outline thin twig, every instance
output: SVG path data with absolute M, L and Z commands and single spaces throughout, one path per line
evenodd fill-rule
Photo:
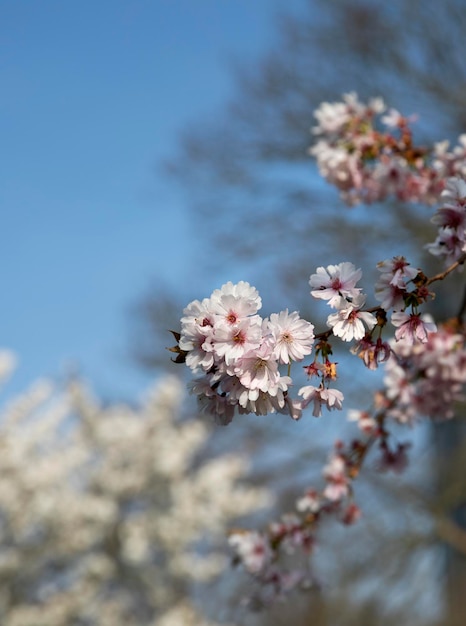
M 466 555 L 466 531 L 448 517 L 442 517 L 436 520 L 436 530 L 439 537 L 464 555 Z
M 432 283 L 436 281 L 442 280 L 449 274 L 466 261 L 466 253 L 463 253 L 460 258 L 443 272 L 435 275 L 427 280 L 425 284 L 427 286 Z

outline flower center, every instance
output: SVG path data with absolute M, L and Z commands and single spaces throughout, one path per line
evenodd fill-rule
M 287 343 L 292 343 L 293 339 L 292 335 L 287 331 L 281 335 L 281 341 Z
M 226 317 L 227 322 L 231 324 L 235 324 L 237 322 L 238 318 L 237 314 L 233 311 L 230 311 Z
M 245 336 L 244 332 L 240 330 L 235 334 L 233 335 L 232 340 L 234 343 L 241 344 L 241 345 L 245 343 Z

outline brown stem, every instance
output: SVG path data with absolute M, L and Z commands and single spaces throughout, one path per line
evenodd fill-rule
M 454 521 L 447 517 L 441 517 L 436 522 L 436 529 L 437 533 L 442 540 L 445 541 L 457 550 L 466 556 L 466 531 L 458 526 Z
M 463 253 L 459 259 L 449 267 L 445 271 L 435 275 L 427 280 L 425 284 L 427 286 L 432 283 L 436 281 L 442 280 L 449 274 L 466 261 L 466 253 Z

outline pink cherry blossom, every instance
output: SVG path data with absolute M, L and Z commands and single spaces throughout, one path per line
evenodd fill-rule
M 234 370 L 242 385 L 251 390 L 257 390 L 270 393 L 275 396 L 273 392 L 277 387 L 278 381 L 280 377 L 278 370 L 278 364 L 274 357 L 272 346 L 265 341 L 259 348 L 250 350 L 236 360 Z
M 466 243 L 465 238 L 466 234 L 463 227 L 462 229 L 446 227 L 440 229 L 436 240 L 432 243 L 426 244 L 425 248 L 434 256 L 445 257 L 445 262 L 449 264 L 457 261 L 466 250 Z
M 304 496 L 299 499 L 296 503 L 296 509 L 301 512 L 308 511 L 315 513 L 320 509 L 321 505 L 321 499 L 317 491 L 313 489 L 309 489 Z
M 403 339 L 392 345 L 393 355 L 388 361 L 385 369 L 386 375 L 384 380 L 387 396 L 394 406 L 389 412 L 397 421 L 412 422 L 416 417 L 427 415 L 437 420 L 449 419 L 453 417 L 455 403 L 463 398 L 463 388 L 466 381 L 466 352 L 462 335 L 443 329 L 436 332 L 429 333 L 427 343 L 411 343 Z
M 373 418 L 369 412 L 355 409 L 349 409 L 348 412 L 348 420 L 357 422 L 357 424 L 361 431 L 370 436 L 377 428 L 377 421 Z
M 214 291 L 211 297 L 211 311 L 222 320 L 231 325 L 236 324 L 247 316 L 254 315 L 261 308 L 262 302 L 257 290 L 248 283 L 243 281 L 236 284 L 229 282 L 223 285 L 221 288 Z
M 191 324 L 183 327 L 179 343 L 180 348 L 188 352 L 186 359 L 186 364 L 192 371 L 196 373 L 202 370 L 206 372 L 210 370 L 214 364 L 213 343 L 213 330 L 211 326 L 202 326 Z
M 441 194 L 441 198 L 447 202 L 446 206 L 454 208 L 454 207 L 461 206 L 466 208 L 466 181 L 458 177 L 451 177 L 446 180 L 445 187 Z
M 334 335 L 339 337 L 344 341 L 360 340 L 365 336 L 366 332 L 365 326 L 370 330 L 376 325 L 377 321 L 375 317 L 372 313 L 359 310 L 365 304 L 365 298 L 361 293 L 353 298 L 353 302 L 349 302 L 341 298 L 342 308 L 339 309 L 337 313 L 329 315 L 327 319 L 327 324 L 332 330 Z
M 290 554 L 294 552 L 297 547 L 303 548 L 307 551 L 311 550 L 314 544 L 314 537 L 311 530 L 304 525 L 299 517 L 291 512 L 282 516 L 279 522 L 275 522 L 270 525 L 270 535 L 272 542 L 280 540 L 285 551 Z
M 390 108 L 386 115 L 381 117 L 381 121 L 387 126 L 395 128 L 403 124 L 405 119 L 400 112 L 393 108 Z
M 252 574 L 258 574 L 267 568 L 271 562 L 273 553 L 267 538 L 263 535 L 254 531 L 249 532 L 232 533 L 228 541 L 237 554 L 245 568 Z
M 437 331 L 437 328 L 435 324 L 427 319 L 423 319 L 420 314 L 401 312 L 394 312 L 391 317 L 391 322 L 397 329 L 395 333 L 395 339 L 398 341 L 402 339 L 405 339 L 411 342 L 419 341 L 425 343 L 428 338 L 428 333 Z
M 347 496 L 349 492 L 349 479 L 347 475 L 347 468 L 345 459 L 340 455 L 333 453 L 328 463 L 323 469 L 323 474 L 327 484 L 323 492 L 323 495 L 330 500 L 337 501 Z
M 395 256 L 394 258 L 377 263 L 377 269 L 381 272 L 383 277 L 390 277 L 390 284 L 403 289 L 406 285 L 406 282 L 415 278 L 419 272 L 419 270 L 411 266 L 406 260 L 404 256 Z
M 275 313 L 270 316 L 268 327 L 274 341 L 274 356 L 281 363 L 287 364 L 293 361 L 301 361 L 304 357 L 312 352 L 312 346 L 314 342 L 314 325 L 300 318 L 298 312 L 288 313 L 288 309 L 277 314 Z
M 196 326 L 204 327 L 208 326 L 213 327 L 214 323 L 214 316 L 211 307 L 211 299 L 206 298 L 201 301 L 197 300 L 192 301 L 184 310 L 184 315 L 181 319 L 182 328 Z
M 370 336 L 366 335 L 355 346 L 351 348 L 351 352 L 361 358 L 368 369 L 375 370 L 378 368 L 379 363 L 385 362 L 389 358 L 391 350 L 389 345 L 387 342 L 383 342 L 380 337 L 374 342 Z
M 386 311 L 390 309 L 399 310 L 405 307 L 404 297 L 407 293 L 406 287 L 402 287 L 392 284 L 392 276 L 389 272 L 388 274 L 383 274 L 375 285 L 375 298 L 381 303 L 381 307 Z
M 344 397 L 341 391 L 334 389 L 327 389 L 322 387 L 304 386 L 298 391 L 298 395 L 303 397 L 302 406 L 304 410 L 312 401 L 313 405 L 313 416 L 317 417 L 321 417 L 322 413 L 322 405 L 325 405 L 329 410 L 336 409 L 341 410 Z
M 215 336 L 214 351 L 217 357 L 224 358 L 227 365 L 231 363 L 236 359 L 242 356 L 249 350 L 259 347 L 262 339 L 261 322 L 260 318 L 255 317 L 253 318 L 247 318 L 234 325 L 224 323 L 215 328 Z
M 338 307 L 341 297 L 352 299 L 360 293 L 361 289 L 355 286 L 360 279 L 362 275 L 361 269 L 356 269 L 352 263 L 348 262 L 343 262 L 337 265 L 330 265 L 326 268 L 322 267 L 318 267 L 315 274 L 311 275 L 309 282 L 310 286 L 316 288 L 311 291 L 312 296 L 319 299 L 328 300 L 328 304 L 333 308 Z

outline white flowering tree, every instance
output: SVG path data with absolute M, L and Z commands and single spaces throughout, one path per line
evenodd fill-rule
M 295 420 L 308 419 L 309 406 L 314 417 L 321 417 L 325 411 L 346 410 L 348 419 L 355 422 L 360 432 L 351 442 L 337 440 L 322 471 L 324 486 L 308 488 L 296 501 L 295 510 L 270 523 L 267 529 L 233 533 L 229 538 L 237 560 L 257 583 L 263 601 L 268 601 L 313 581 L 313 569 L 289 567 L 289 552 L 312 555 L 319 542 L 318 530 L 331 518 L 350 526 L 362 516 L 357 496 L 357 479 L 365 467 L 402 472 L 408 463 L 408 443 L 399 441 L 394 432 L 400 427 L 412 427 L 425 418 L 441 423 L 455 418 L 456 405 L 462 400 L 466 373 L 465 323 L 466 290 L 457 292 L 457 305 L 448 320 L 434 320 L 428 311 L 438 283 L 447 282 L 463 268 L 466 257 L 466 135 L 462 135 L 453 148 L 445 141 L 427 147 L 414 143 L 410 119 L 387 107 L 380 97 L 363 104 L 355 94 L 347 94 L 341 103 L 324 103 L 315 113 L 318 123 L 313 130 L 318 140 L 311 149 L 323 177 L 338 189 L 348 205 L 395 200 L 438 207 L 433 216 L 426 209 L 425 222 L 433 222 L 431 242 L 425 241 L 425 247 L 438 261 L 438 271 L 430 276 L 422 268 L 413 266 L 402 254 L 377 263 L 378 279 L 367 296 L 359 285 L 363 272 L 349 260 L 319 267 L 309 278 L 311 297 L 325 302 L 334 311 L 327 316 L 326 329 L 317 333 L 315 321 L 308 321 L 287 309 L 262 318 L 258 312 L 263 304 L 257 290 L 246 282 L 227 283 L 202 300 L 195 300 L 185 308 L 173 353 L 197 375 L 190 388 L 198 397 L 201 410 L 226 425 L 238 414 L 282 414 Z M 384 370 L 382 387 L 374 394 L 370 407 L 345 407 L 343 392 L 336 387 L 338 363 L 331 356 L 338 341 L 349 347 L 353 358 L 360 357 L 368 374 L 380 368 Z M 466 544 L 465 534 L 458 525 L 449 535 L 457 547 Z M 294 389 L 298 374 L 303 369 L 310 383 Z M 368 465 L 368 457 L 375 458 L 375 463 Z
M 242 484 L 248 466 L 239 455 L 201 459 L 210 433 L 200 420 L 179 419 L 183 395 L 181 383 L 172 376 L 162 379 L 138 406 L 112 404 L 103 407 L 79 381 L 59 390 L 47 381 L 38 381 L 31 389 L 6 405 L 0 415 L 0 621 L 3 626 L 143 626 L 216 625 L 215 602 L 196 606 L 195 595 L 205 585 L 211 586 L 228 561 L 223 538 L 234 520 L 250 513 L 269 502 L 266 491 Z M 0 353 L 0 372 L 5 376 L 13 364 L 10 353 Z

